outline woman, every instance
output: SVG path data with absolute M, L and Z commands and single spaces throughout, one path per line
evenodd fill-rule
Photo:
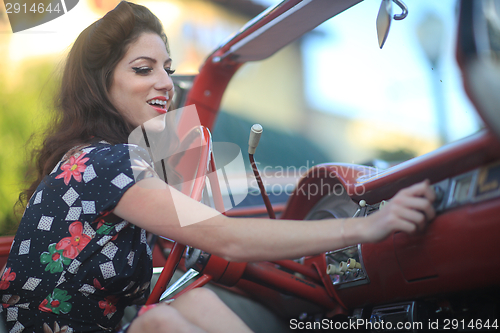
M 116 8 L 82 32 L 71 49 L 63 75 L 56 122 L 37 154 L 37 178 L 24 194 L 29 200 L 15 239 L 0 286 L 2 292 L 3 312 L 9 330 L 13 332 L 40 332 L 67 331 L 82 332 L 115 331 L 126 305 L 144 302 L 151 277 L 151 252 L 145 240 L 145 230 L 188 244 L 233 261 L 253 261 L 292 258 L 319 253 L 358 243 L 380 241 L 397 229 L 409 233 L 424 229 L 426 221 L 435 217 L 431 202 L 435 195 L 426 181 L 399 192 L 383 210 L 363 219 L 355 219 L 294 222 L 278 220 L 272 223 L 259 219 L 232 219 L 219 214 L 168 186 L 150 171 L 151 160 L 146 151 L 136 146 L 125 144 L 133 129 L 167 111 L 173 96 L 172 70 L 166 38 L 159 20 L 145 7 L 122 1 Z M 212 294 L 204 289 L 198 289 L 181 296 L 169 305 L 161 305 L 147 311 L 132 322 L 128 332 L 250 332 L 248 328 Z M 176 212 L 187 212 L 197 224 L 181 227 Z M 133 170 L 144 171 L 134 176 Z

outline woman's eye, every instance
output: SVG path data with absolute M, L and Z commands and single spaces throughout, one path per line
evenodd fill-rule
M 175 73 L 175 70 L 173 70 L 169 68 L 165 68 L 165 72 L 166 71 L 168 75 L 171 75 Z
M 144 66 L 145 67 L 135 67 L 131 68 L 135 71 L 136 74 L 146 75 L 144 74 L 148 74 L 153 70 L 151 69 L 153 68 Z

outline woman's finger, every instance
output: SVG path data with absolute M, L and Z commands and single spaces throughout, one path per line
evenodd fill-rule
M 419 183 L 417 183 L 401 191 L 400 191 L 402 195 L 418 197 L 423 197 L 427 198 L 431 202 L 435 200 L 435 193 L 433 189 L 430 185 L 430 180 L 426 180 Z
M 401 217 L 394 223 L 394 227 L 393 231 L 401 231 L 410 234 L 414 233 L 417 229 L 419 229 L 418 225 L 415 223 L 407 222 L 409 221 L 405 218 L 401 218 Z
M 405 207 L 411 209 L 422 212 L 425 216 L 426 220 L 430 220 L 434 218 L 435 216 L 435 211 L 431 203 L 428 199 L 420 197 L 408 197 L 403 200 L 401 200 L 401 204 Z
M 426 221 L 426 217 L 424 213 L 423 212 L 411 209 L 402 209 L 399 214 L 401 219 L 401 223 L 405 223 L 414 225 L 416 229 L 421 230 L 425 229 Z
M 408 208 L 417 210 L 423 212 L 427 220 L 432 220 L 435 216 L 435 211 L 432 203 L 435 199 L 435 193 L 434 189 L 430 186 L 430 182 L 427 180 L 416 184 L 412 186 L 402 190 L 391 200 L 397 204 Z

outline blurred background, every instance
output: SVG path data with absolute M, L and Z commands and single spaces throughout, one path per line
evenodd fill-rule
M 245 152 L 251 123 L 261 123 L 266 129 L 255 157 L 267 171 L 274 175 L 281 170 L 293 171 L 288 176 L 295 179 L 309 167 L 326 162 L 362 163 L 382 168 L 432 151 L 443 145 L 472 134 L 482 126 L 465 94 L 454 56 L 457 8 L 455 0 L 405 0 L 410 13 L 403 21 L 393 21 L 384 49 L 379 50 L 375 22 L 381 0 L 366 0 L 316 28 L 265 61 L 246 64 L 237 72 L 224 96 L 220 115 L 213 130 L 214 141 L 236 142 Z M 13 214 L 13 206 L 21 189 L 26 186 L 25 175 L 30 158 L 29 149 L 41 141 L 37 135 L 26 145 L 31 135 L 42 132 L 50 123 L 52 98 L 57 87 L 65 57 L 73 42 L 82 30 L 115 6 L 119 0 L 80 0 L 75 7 L 57 19 L 24 31 L 13 33 L 6 12 L 5 1 L 0 0 L 0 235 L 14 234 L 19 218 Z M 279 0 L 151 0 L 134 1 L 151 9 L 162 21 L 168 37 L 176 74 L 196 74 L 206 57 L 221 43 L 237 31 L 247 22 L 270 6 L 278 4 Z M 400 9 L 393 5 L 395 14 Z

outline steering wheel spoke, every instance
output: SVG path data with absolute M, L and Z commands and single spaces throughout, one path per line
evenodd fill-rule
M 221 195 L 217 180 L 214 176 L 215 166 L 213 159 L 211 134 L 208 129 L 202 126 L 192 128 L 181 141 L 181 146 L 185 149 L 189 149 L 196 138 L 200 138 L 200 154 L 193 183 L 190 189 L 190 197 L 198 201 L 201 201 L 207 175 L 210 180 L 213 188 L 217 193 L 213 193 L 214 198 L 218 202 Z M 170 281 L 185 251 L 186 245 L 174 242 L 172 250 L 168 257 L 163 270 L 151 294 L 146 303 L 149 304 L 157 303 L 161 298 L 166 298 L 166 287 Z M 204 275 L 189 286 L 189 290 L 207 283 L 213 278 L 209 275 Z M 187 281 L 175 282 L 176 287 L 175 291 L 182 287 L 188 281 L 195 276 L 193 272 L 180 278 L 184 280 L 191 276 Z M 169 290 L 168 296 L 174 292 Z M 194 178 L 187 176 L 188 180 Z

